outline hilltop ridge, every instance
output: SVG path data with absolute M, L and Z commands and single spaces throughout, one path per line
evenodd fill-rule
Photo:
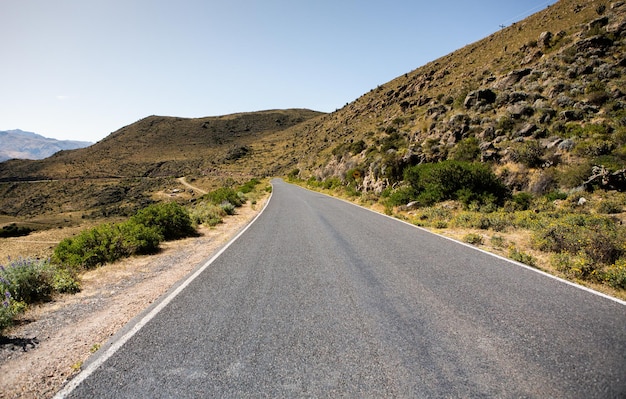
M 323 114 L 303 109 L 293 109 L 241 113 L 216 117 L 192 118 L 149 116 L 120 129 L 88 148 L 60 152 L 40 161 L 12 160 L 0 163 L 0 214 L 12 217 L 30 218 L 39 215 L 70 215 L 75 213 L 96 217 L 132 214 L 135 210 L 152 202 L 168 198 L 167 191 L 178 189 L 185 193 L 177 198 L 182 201 L 189 200 L 194 193 L 186 190 L 176 177 L 188 176 L 205 188 L 213 187 L 226 180 L 248 179 L 266 174 L 266 168 L 262 169 L 250 160 L 253 156 L 266 156 L 272 147 L 263 148 L 253 144 L 274 136 L 294 125 Z M 264 161 L 271 166 L 271 156 Z M 35 184 L 24 184 L 20 182 L 38 182 Z

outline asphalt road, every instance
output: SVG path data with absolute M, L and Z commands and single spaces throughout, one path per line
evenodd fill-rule
M 61 396 L 76 398 L 322 397 L 501 398 L 626 398 L 626 305 L 614 301 L 367 210 L 275 180 L 273 196 L 264 212 L 245 232 L 175 297 L 170 297 L 154 317 L 128 328 L 122 344 L 110 343 L 78 379 L 80 385 Z

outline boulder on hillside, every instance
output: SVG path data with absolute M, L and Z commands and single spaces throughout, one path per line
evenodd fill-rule
M 526 68 L 524 69 L 511 71 L 506 75 L 498 80 L 496 82 L 493 86 L 493 88 L 498 89 L 504 89 L 509 88 L 520 81 L 523 78 L 531 74 L 532 70 L 531 68 Z
M 592 169 L 592 176 L 588 180 L 583 183 L 583 187 L 588 191 L 593 191 L 594 187 L 598 187 L 605 190 L 616 190 L 622 192 L 626 191 L 626 168 L 612 173 L 603 166 L 594 166 Z
M 554 98 L 561 94 L 562 93 L 567 91 L 570 90 L 571 85 L 568 83 L 560 81 L 557 81 L 559 82 L 555 82 L 551 87 L 550 86 L 547 92 L 547 96 L 550 98 Z
M 568 152 L 572 150 L 575 146 L 575 141 L 571 139 L 564 139 L 566 140 L 562 140 L 558 145 L 558 149 L 561 151 L 565 151 Z
M 551 41 L 553 36 L 551 32 L 547 31 L 541 33 L 537 41 L 537 44 L 540 49 L 544 50 L 550 47 L 551 45 Z
M 511 104 L 527 100 L 528 98 L 528 94 L 524 92 L 518 92 L 513 92 L 509 94 L 508 99 Z
M 469 130 L 471 119 L 468 115 L 464 114 L 454 114 L 449 120 L 447 124 L 450 131 L 455 137 L 461 135 Z
M 584 114 L 581 110 L 565 110 L 567 111 L 563 111 L 560 113 L 561 119 L 562 119 L 567 122 L 583 120 L 585 115 Z
M 523 125 L 521 129 L 517 130 L 514 135 L 514 137 L 526 137 L 530 136 L 535 132 L 538 130 L 538 126 L 536 124 L 532 123 L 527 123 Z
M 607 25 L 605 29 L 606 29 L 607 33 L 611 33 L 617 36 L 619 36 L 623 35 L 626 30 L 626 20 L 620 20 L 622 21 L 617 21 Z
M 592 30 L 600 28 L 606 26 L 609 22 L 609 18 L 605 16 L 603 16 L 592 21 L 587 24 L 587 28 L 588 30 Z
M 581 40 L 576 44 L 577 52 L 580 53 L 587 53 L 589 56 L 594 55 L 602 56 L 607 52 L 608 48 L 612 46 L 613 42 L 611 39 L 603 35 L 596 35 L 585 39 Z
M 524 101 L 517 103 L 507 107 L 507 111 L 513 119 L 519 119 L 525 116 L 532 116 L 534 113 L 534 108 Z
M 496 93 L 489 89 L 482 90 L 476 90 L 469 93 L 466 97 L 464 101 L 464 106 L 469 109 L 470 108 L 494 103 L 496 99 Z
M 539 59 L 544 55 L 542 51 L 540 50 L 535 50 L 529 54 L 522 60 L 521 64 L 522 66 L 530 64 Z

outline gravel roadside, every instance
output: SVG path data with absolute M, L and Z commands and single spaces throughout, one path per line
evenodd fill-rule
M 158 255 L 131 258 L 87 272 L 82 277 L 81 293 L 73 295 L 62 295 L 47 303 L 32 307 L 0 340 L 0 398 L 48 398 L 53 396 L 68 379 L 78 372 L 83 362 L 124 325 L 214 253 L 247 224 L 263 208 L 264 200 L 258 202 L 253 208 L 248 204 L 238 209 L 237 215 L 232 216 L 213 229 L 199 228 L 200 236 L 162 244 L 162 250 Z

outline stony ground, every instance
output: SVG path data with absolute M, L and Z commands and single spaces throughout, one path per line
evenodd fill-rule
M 225 223 L 213 229 L 200 229 L 201 236 L 163 244 L 163 249 L 158 255 L 132 258 L 88 272 L 82 278 L 82 290 L 79 294 L 59 296 L 50 302 L 31 308 L 13 328 L 6 332 L 6 337 L 0 338 L 0 398 L 48 398 L 53 396 L 65 382 L 79 371 L 83 362 L 124 325 L 162 295 L 173 285 L 206 260 L 238 232 L 256 215 L 263 205 L 259 202 L 253 209 L 248 205 L 239 209 L 237 215 L 225 219 Z

